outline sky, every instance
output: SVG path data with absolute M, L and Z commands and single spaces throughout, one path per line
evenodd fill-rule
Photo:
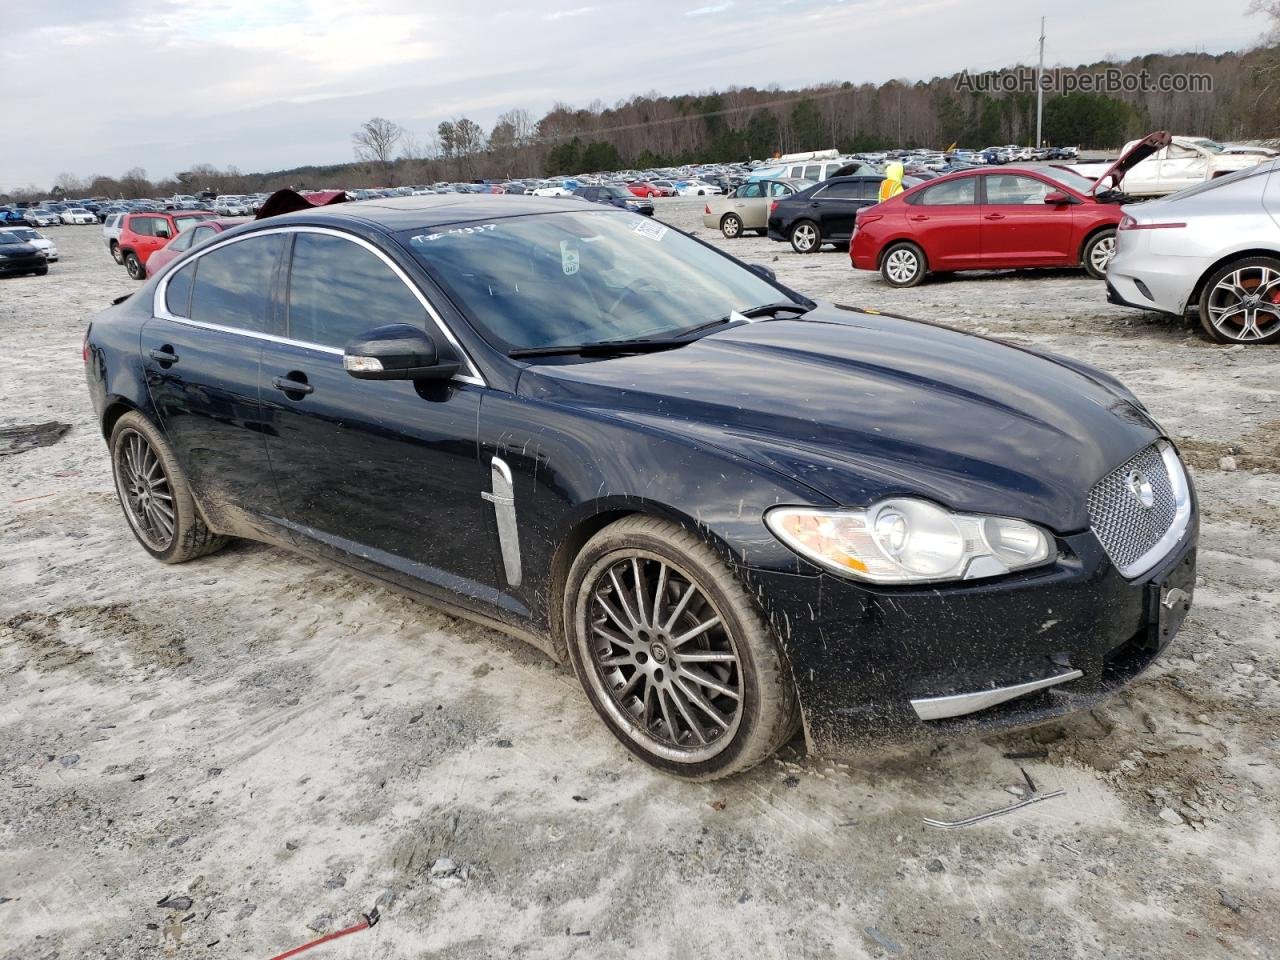
M 523 106 L 537 118 L 558 100 L 582 107 L 598 98 L 608 105 L 637 93 L 677 94 L 738 86 L 797 86 L 828 81 L 881 82 L 895 78 L 917 79 L 1035 62 L 1039 16 L 1047 15 L 1046 65 L 1067 65 L 1152 52 L 1199 50 L 1213 53 L 1253 46 L 1261 33 L 1259 17 L 1247 15 L 1248 0 L 1072 0 L 1039 6 L 1019 0 L 496 0 L 47 0 L 39 4 L 7 0 L 2 18 L 5 50 L 0 102 L 0 187 L 49 186 L 60 173 L 117 175 L 136 165 L 158 179 L 201 162 L 253 172 L 353 160 L 351 133 L 370 116 L 385 116 L 424 140 L 441 120 L 466 114 L 487 129 L 502 110 Z

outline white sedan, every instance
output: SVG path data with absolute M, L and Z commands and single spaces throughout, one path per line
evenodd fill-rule
M 0 233 L 14 235 L 24 242 L 42 251 L 49 262 L 56 262 L 59 258 L 59 253 L 55 243 L 42 235 L 36 230 L 29 227 L 11 227 L 0 229 Z
M 698 181 L 693 180 L 676 183 L 676 190 L 679 196 L 696 196 L 721 195 L 725 192 L 719 186 Z
M 93 225 L 98 223 L 96 216 L 91 212 L 82 208 L 73 207 L 65 210 L 61 213 L 61 220 L 63 224 L 82 225 Z
M 562 197 L 571 196 L 577 184 L 569 181 L 547 181 L 532 191 L 532 195 L 543 197 Z
M 1106 270 L 1108 300 L 1117 304 L 1181 316 L 1189 309 L 1196 310 L 1205 333 L 1219 343 L 1280 343 L 1280 159 L 1275 159 L 1161 199 L 1122 207 L 1124 216 L 1117 229 L 1115 253 Z

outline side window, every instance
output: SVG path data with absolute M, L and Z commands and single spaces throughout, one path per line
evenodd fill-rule
M 781 197 L 793 195 L 797 191 L 789 185 L 774 181 L 768 183 L 768 196 Z
M 802 177 L 809 180 L 818 181 L 822 179 L 822 164 L 811 164 L 804 167 Z
M 142 236 L 155 236 L 155 224 L 157 218 L 145 216 L 133 217 L 126 225 L 133 233 Z
M 288 335 L 291 339 L 340 348 L 352 339 L 375 327 L 395 323 L 407 323 L 427 329 L 425 309 L 417 298 L 385 262 L 361 246 L 342 238 L 326 234 L 298 233 L 295 238 L 289 282 L 288 307 Z M 333 283 L 333 277 L 342 277 L 341 284 Z
M 185 318 L 189 317 L 189 305 L 191 289 L 197 266 L 197 262 L 192 262 L 173 274 L 168 280 L 165 297 L 165 306 L 169 313 L 175 316 Z
M 193 242 L 193 231 L 188 230 L 178 235 L 169 245 L 170 249 L 176 251 L 184 251 L 190 248 Z
M 823 192 L 824 199 L 861 199 L 861 185 L 856 181 L 840 181 L 830 184 Z
M 922 191 L 914 197 L 914 202 L 921 205 L 973 205 L 975 201 L 975 192 L 976 178 L 971 176 L 937 184 Z
M 277 332 L 268 328 L 268 314 L 271 282 L 285 238 L 282 233 L 245 239 L 214 250 L 199 258 L 191 296 L 190 319 L 257 332 Z
M 859 199 L 878 201 L 881 180 L 878 178 L 868 178 L 864 177 L 858 181 L 858 191 L 857 195 Z
M 758 198 L 764 196 L 764 186 L 759 180 L 745 184 L 740 190 L 738 195 L 743 198 Z
M 987 205 L 1043 205 L 1044 197 L 1053 189 L 1042 181 L 1031 177 L 1009 174 L 993 174 L 985 177 L 986 201 Z

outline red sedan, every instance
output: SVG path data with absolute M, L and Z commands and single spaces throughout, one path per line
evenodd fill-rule
M 211 238 L 219 233 L 247 222 L 242 219 L 207 219 L 184 230 L 163 247 L 153 252 L 145 263 L 145 276 L 150 278 L 187 250 Z
M 675 191 L 671 189 L 657 186 L 647 182 L 637 181 L 626 184 L 627 188 L 633 195 L 643 198 L 662 197 L 675 196 Z
M 1168 134 L 1154 134 L 1123 157 L 1096 182 L 1061 167 L 1005 167 L 962 171 L 920 184 L 890 199 L 859 211 L 849 249 L 854 268 L 880 271 L 886 282 L 895 287 L 914 287 L 928 274 L 963 270 L 1083 266 L 1090 276 L 1101 280 L 1115 249 L 1115 231 L 1122 217 L 1120 206 L 1127 198 L 1117 189 L 1125 171 L 1154 151 Z

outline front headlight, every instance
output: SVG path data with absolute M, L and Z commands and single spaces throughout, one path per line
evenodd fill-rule
M 770 530 L 786 545 L 805 558 L 842 575 L 877 583 L 915 583 L 985 578 L 1040 565 L 1052 559 L 1052 541 L 1048 534 L 1030 523 L 1010 518 L 953 513 L 927 501 L 896 497 L 862 509 L 829 509 L 805 507 L 777 507 L 767 512 L 764 519 Z

